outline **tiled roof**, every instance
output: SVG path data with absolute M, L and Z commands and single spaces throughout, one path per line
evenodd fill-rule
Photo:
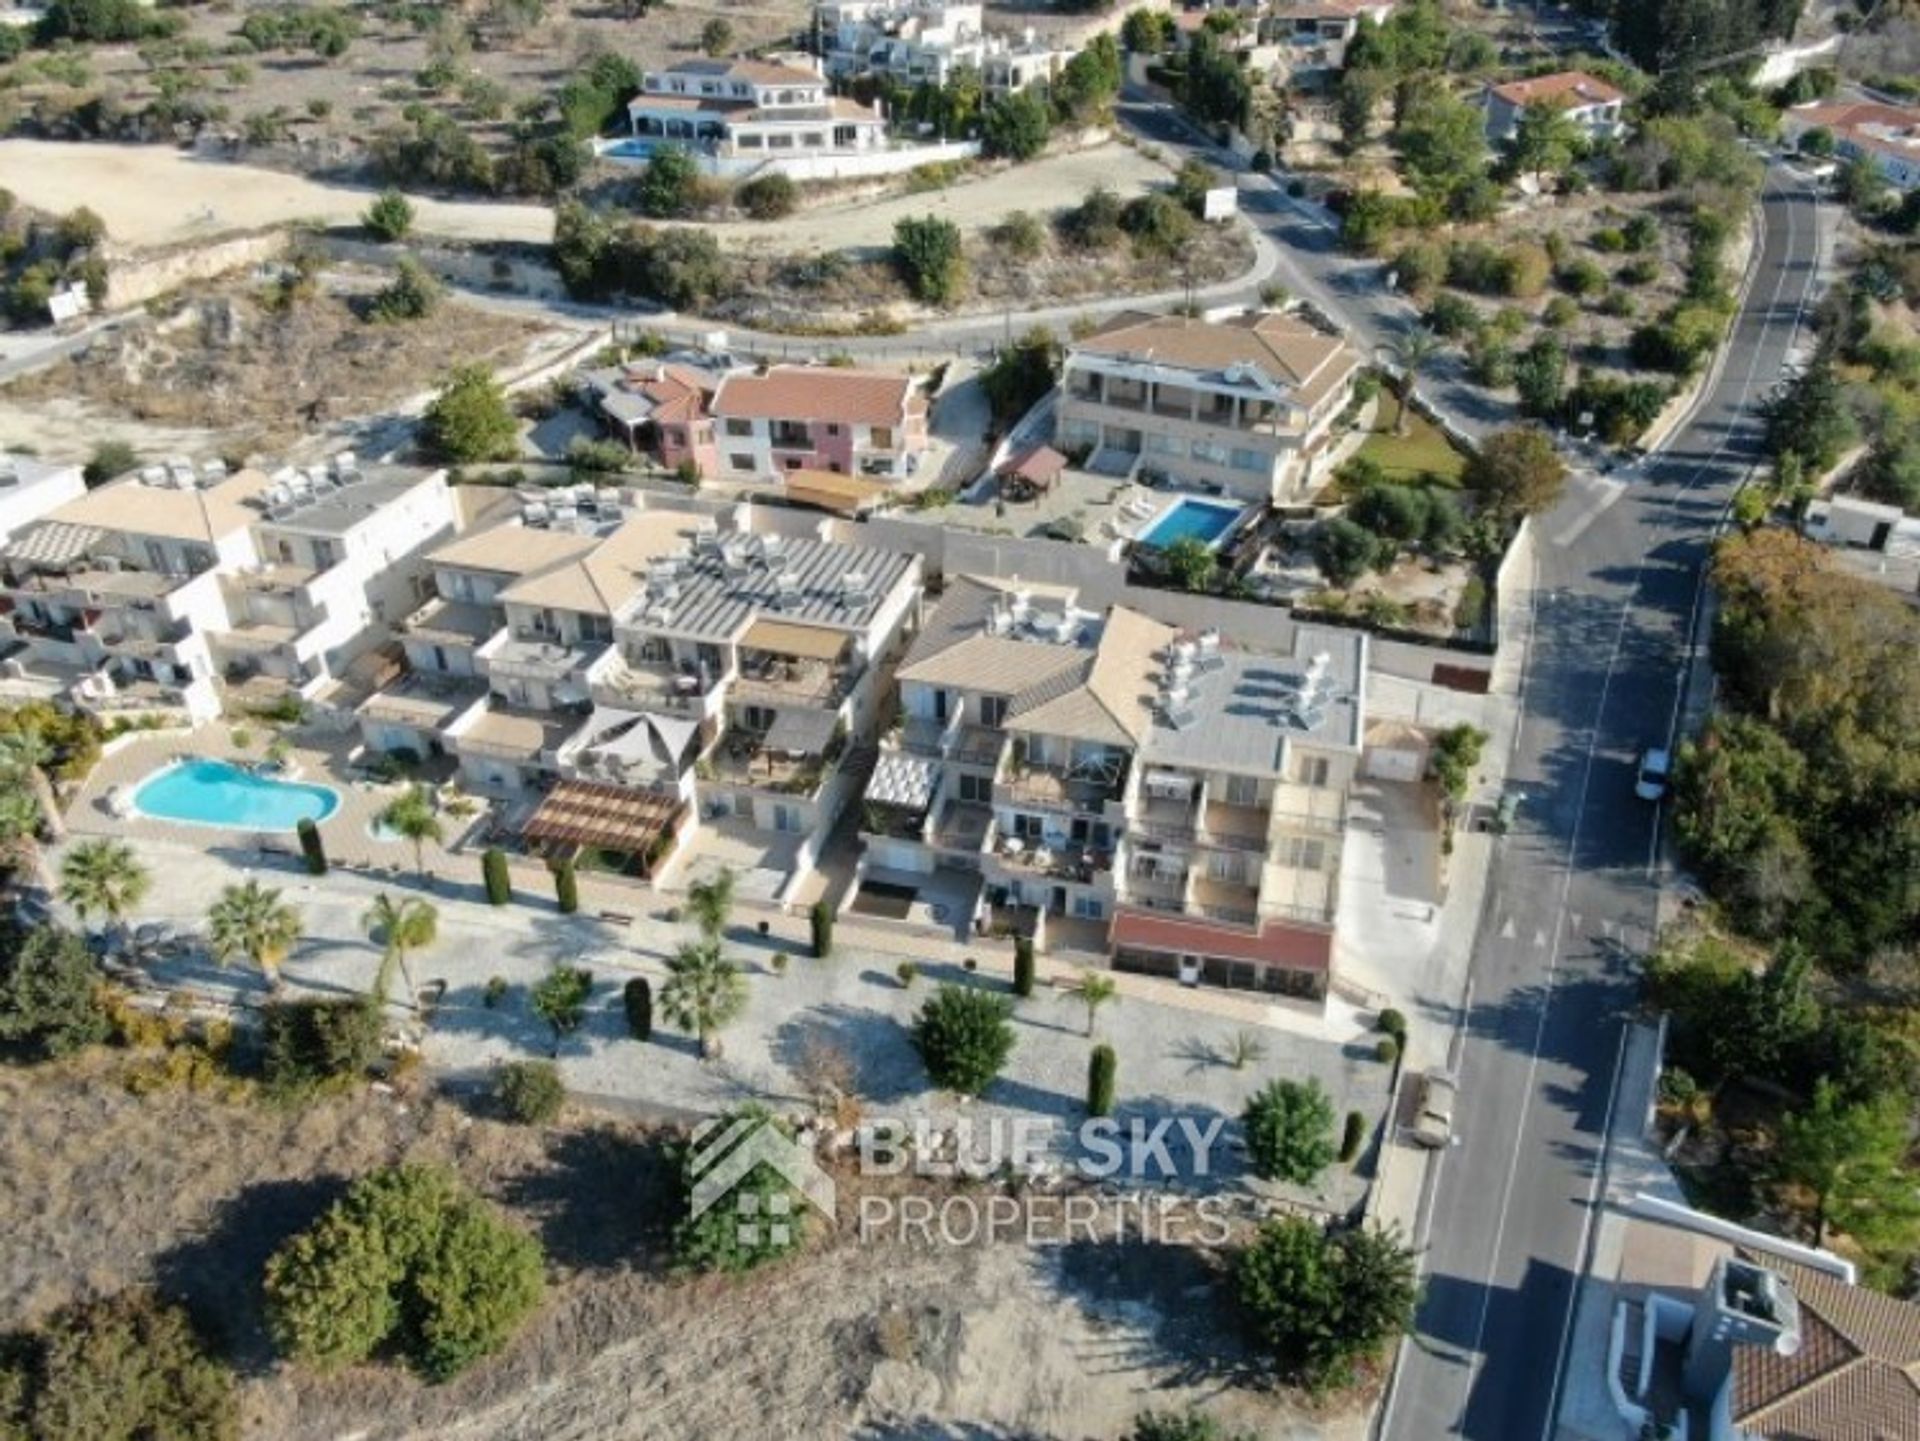
M 468 534 L 428 555 L 429 563 L 523 576 L 586 553 L 599 543 L 595 536 L 578 532 L 528 527 L 515 521 Z
M 809 84 L 816 85 L 824 84 L 822 77 L 810 71 L 791 65 L 745 58 L 682 61 L 668 67 L 661 73 L 696 78 L 742 80 L 761 85 Z
M 988 635 L 985 626 L 987 612 L 1007 595 L 1003 588 L 971 577 L 955 577 L 916 638 L 898 672 L 897 678 L 1012 697 L 1047 683 L 1064 672 L 1078 674 L 1084 667 L 1087 651 L 1073 647 L 1037 644 L 1007 636 Z
M 1177 630 L 1117 605 L 1108 611 L 1102 633 L 1087 667 L 1083 683 L 1037 705 L 1017 704 L 1009 709 L 1009 722 L 1030 730 L 1132 748 L 1141 742 L 1152 723 L 1156 673 L 1161 653 L 1177 638 Z
M 1816 102 L 1789 108 L 1784 118 L 1802 125 L 1835 128 L 1869 125 L 1883 127 L 1896 131 L 1920 128 L 1920 109 L 1900 107 L 1874 101 L 1844 102 Z
M 50 513 L 50 520 L 109 531 L 195 542 L 211 542 L 262 519 L 264 512 L 247 504 L 269 485 L 271 479 L 263 472 L 247 468 L 205 488 L 180 489 L 147 483 L 136 476 L 117 481 L 71 500 Z
M 1781 1441 L 1902 1441 L 1920 1435 L 1920 1306 L 1840 1280 L 1769 1253 L 1742 1253 L 1785 1276 L 1799 1303 L 1802 1345 L 1788 1357 L 1766 1348 L 1743 1345 L 1734 1351 L 1733 1421 L 1748 1432 Z
M 1124 359 L 1207 373 L 1224 372 L 1235 367 L 1254 368 L 1273 381 L 1299 391 L 1303 403 L 1312 405 L 1359 366 L 1361 357 L 1346 342 L 1292 316 L 1275 313 L 1253 313 L 1216 321 L 1129 311 L 1071 347 L 1073 353 Z
M 586 552 L 570 556 L 552 566 L 526 575 L 501 593 L 502 601 L 560 609 L 612 618 L 640 591 L 649 562 L 687 546 L 695 533 L 713 529 L 713 521 L 685 512 L 661 510 L 643 512 L 621 524 Z
M 710 406 L 715 415 L 722 418 L 806 420 L 871 425 L 897 425 L 905 419 L 915 387 L 909 377 L 835 367 L 776 366 L 761 374 L 734 374 L 724 378 Z
M 1111 944 L 1116 950 L 1127 948 L 1215 957 L 1320 972 L 1331 969 L 1332 931 L 1305 928 L 1271 920 L 1251 929 L 1177 914 L 1123 908 L 1116 913 L 1111 930 Z
M 1535 103 L 1556 103 L 1567 106 L 1613 102 L 1624 99 L 1623 92 L 1607 82 L 1584 72 L 1568 71 L 1500 84 L 1490 87 L 1493 94 L 1517 107 Z

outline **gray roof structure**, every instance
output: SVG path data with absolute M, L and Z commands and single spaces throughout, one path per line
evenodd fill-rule
M 863 633 L 917 562 L 917 557 L 878 547 L 767 535 L 700 538 L 689 555 L 657 561 L 649 567 L 642 591 L 621 610 L 619 623 L 649 632 L 722 643 L 734 642 L 756 618 L 765 616 L 793 623 Z
M 439 472 L 422 468 L 371 464 L 360 467 L 358 480 L 316 493 L 312 499 L 267 507 L 262 524 L 303 533 L 340 537 Z
M 1167 706 L 1155 706 L 1152 724 L 1140 751 L 1149 763 L 1272 775 L 1282 771 L 1287 744 L 1304 742 L 1327 748 L 1358 749 L 1363 741 L 1366 638 L 1363 632 L 1304 626 L 1296 634 L 1293 658 L 1223 648 L 1211 664 L 1198 664 L 1189 687 L 1188 720 L 1175 726 Z M 1318 697 L 1305 694 L 1314 657 L 1326 656 Z

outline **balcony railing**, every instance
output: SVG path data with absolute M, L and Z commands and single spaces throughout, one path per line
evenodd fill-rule
M 1105 773 L 1082 767 L 1070 768 L 1026 762 L 1011 762 L 994 789 L 1008 800 L 1050 808 L 1098 814 L 1109 804 L 1119 801 L 1124 794 L 1127 764 L 1122 760 L 1113 771 Z

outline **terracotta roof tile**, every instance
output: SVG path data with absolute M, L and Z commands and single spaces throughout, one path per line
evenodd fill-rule
M 1491 86 L 1491 93 L 1516 106 L 1538 103 L 1557 103 L 1565 105 L 1605 103 L 1625 99 L 1622 91 L 1605 81 L 1581 71 L 1567 71 Z
M 710 405 L 714 414 L 722 418 L 810 420 L 869 425 L 901 424 L 909 412 L 909 400 L 916 388 L 911 378 L 875 372 L 820 366 L 776 366 L 761 374 L 734 374 L 724 378 Z

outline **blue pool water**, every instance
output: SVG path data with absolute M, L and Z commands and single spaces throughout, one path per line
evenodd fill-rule
M 279 780 L 255 774 L 219 759 L 183 760 L 151 775 L 134 794 L 135 809 L 150 817 L 179 823 L 255 831 L 293 831 L 302 818 L 321 822 L 333 814 L 341 802 L 338 793 L 328 786 Z
M 1216 544 L 1237 521 L 1245 508 L 1240 504 L 1206 499 L 1194 496 L 1182 496 L 1161 512 L 1137 538 L 1140 543 L 1163 548 L 1183 539 L 1197 539 L 1211 547 Z

